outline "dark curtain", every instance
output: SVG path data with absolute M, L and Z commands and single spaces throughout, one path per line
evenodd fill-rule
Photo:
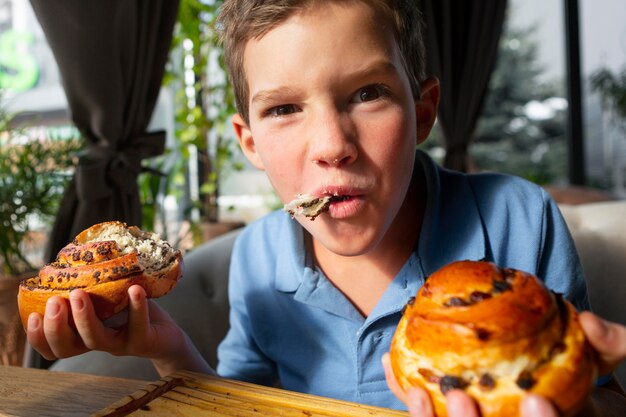
M 48 254 L 49 260 L 80 231 L 98 222 L 116 220 L 136 225 L 141 225 L 141 209 L 136 178 L 142 169 L 141 160 L 164 153 L 165 132 L 146 132 L 159 92 L 170 47 L 178 10 L 179 0 L 30 0 L 57 62 L 68 102 L 72 120 L 85 138 L 86 148 L 77 165 L 73 179 L 65 194 L 53 230 Z
M 426 23 L 426 42 L 428 69 L 429 73 L 438 77 L 441 83 L 441 99 L 438 117 L 444 135 L 446 151 L 444 166 L 467 173 L 471 167 L 468 150 L 495 62 L 508 0 L 422 0 L 422 9 Z

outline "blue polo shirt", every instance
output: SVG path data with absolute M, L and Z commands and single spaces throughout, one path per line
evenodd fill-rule
M 498 174 L 467 175 L 443 169 L 420 150 L 416 155 L 416 165 L 423 170 L 427 182 L 428 201 L 417 246 L 369 316 L 364 318 L 313 263 L 305 248 L 303 228 L 285 212 L 275 212 L 251 224 L 242 232 L 234 247 L 229 280 L 230 330 L 218 350 L 219 363 L 217 371 L 221 376 L 269 385 L 279 382 L 284 389 L 391 408 L 405 408 L 387 388 L 381 361 L 382 354 L 387 352 L 403 307 L 417 292 L 428 275 L 451 261 L 487 259 L 500 265 L 523 270 L 544 278 L 548 287 L 572 300 L 579 309 L 588 309 L 587 292 L 576 250 L 558 209 L 541 188 L 520 178 Z

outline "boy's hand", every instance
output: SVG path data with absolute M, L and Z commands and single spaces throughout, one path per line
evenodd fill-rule
M 70 295 L 71 312 L 76 326 L 76 331 L 69 326 L 69 313 L 65 299 L 55 296 L 48 300 L 44 317 L 34 312 L 29 316 L 27 334 L 29 344 L 45 358 L 51 360 L 73 356 L 92 350 L 106 351 L 114 355 L 130 355 L 141 356 L 157 359 L 166 357 L 177 350 L 176 344 L 183 340 L 182 331 L 172 320 L 169 315 L 154 303 L 148 302 L 145 292 L 141 286 L 135 285 L 128 289 L 129 296 L 128 319 L 127 323 L 119 328 L 108 328 L 97 317 L 88 294 L 81 290 L 73 290 Z
M 598 354 L 599 375 L 606 375 L 613 371 L 620 363 L 626 359 L 626 326 L 604 320 L 590 312 L 581 312 L 579 316 L 581 324 L 587 338 Z

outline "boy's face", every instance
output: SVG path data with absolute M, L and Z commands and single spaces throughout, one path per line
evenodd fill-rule
M 297 219 L 326 249 L 344 255 L 357 255 L 365 253 L 381 241 L 402 207 L 411 178 L 416 145 L 425 139 L 434 121 L 438 97 L 438 84 L 433 80 L 424 83 L 421 100 L 415 101 L 392 32 L 365 3 L 328 4 L 294 15 L 258 39 L 249 40 L 244 53 L 244 69 L 248 79 L 250 120 L 248 125 L 237 115 L 232 119 L 244 153 L 257 168 L 264 169 L 282 202 L 291 201 L 297 194 L 340 195 L 346 199 L 332 203 L 328 212 L 311 221 L 307 217 Z

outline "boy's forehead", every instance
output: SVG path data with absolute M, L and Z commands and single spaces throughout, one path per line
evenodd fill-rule
M 286 24 L 292 20 L 300 18 L 308 15 L 317 19 L 322 19 L 327 18 L 332 15 L 329 11 L 329 6 L 352 7 L 368 10 L 375 19 L 361 22 L 365 25 L 372 24 L 387 27 L 382 22 L 385 18 L 374 5 L 374 2 L 363 0 L 306 0 L 295 3 L 288 13 L 282 13 L 273 19 L 264 21 L 263 23 L 257 22 L 253 24 L 254 28 L 248 32 L 248 36 L 244 43 L 246 47 L 250 42 L 257 41 L 262 38 L 268 33 Z
M 288 26 L 294 29 L 305 26 L 309 27 L 313 26 L 315 30 L 311 30 L 307 32 L 311 38 L 328 35 L 330 28 L 323 23 L 339 19 L 344 23 L 346 19 L 352 21 L 357 33 L 352 42 L 355 46 L 367 38 L 359 35 L 369 32 L 377 37 L 395 40 L 390 26 L 381 22 L 381 18 L 374 7 L 369 2 L 358 0 L 334 1 L 314 1 L 306 2 L 308 6 L 295 9 L 290 13 L 255 35 L 247 39 L 244 45 L 243 63 L 245 68 L 246 53 L 249 49 L 257 47 L 258 43 L 271 36 L 272 33 L 282 31 Z M 342 10 L 358 10 L 357 19 L 350 19 L 350 15 L 354 16 L 356 13 L 346 14 L 337 13 L 337 9 Z M 284 54 L 284 50 L 278 47 L 272 52 L 277 56 Z M 309 48 L 315 44 L 305 43 L 301 48 Z M 273 39 L 278 46 L 281 42 L 281 38 Z M 288 42 L 288 38 L 284 36 L 283 41 Z M 311 21 L 320 24 L 311 25 Z

